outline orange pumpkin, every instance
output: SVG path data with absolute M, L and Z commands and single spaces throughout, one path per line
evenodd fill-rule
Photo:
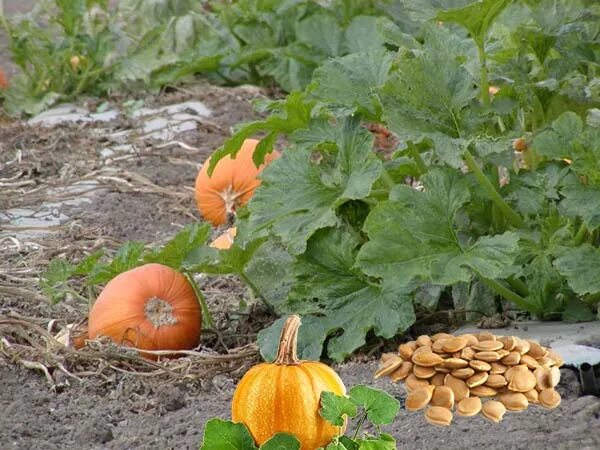
M 215 167 L 212 176 L 207 175 L 210 159 L 204 163 L 197 177 L 195 187 L 195 196 L 198 209 L 204 218 L 215 226 L 219 226 L 230 221 L 237 208 L 247 203 L 260 183 L 257 176 L 271 161 L 279 157 L 279 153 L 274 151 L 266 156 L 263 164 L 257 168 L 252 159 L 253 153 L 259 141 L 254 139 L 246 139 L 234 160 L 229 156 L 222 158 Z
M 199 302 L 191 285 L 182 274 L 166 266 L 158 264 L 147 264 L 122 273 L 110 281 L 103 290 L 94 304 L 89 315 L 89 337 L 94 340 L 100 336 L 107 336 L 117 343 L 145 350 L 178 350 L 191 349 L 199 345 L 202 316 Z M 150 355 L 142 353 L 145 357 Z
M 0 90 L 6 89 L 8 86 L 8 79 L 3 69 L 0 66 Z
M 282 330 L 277 357 L 273 363 L 262 363 L 251 368 L 240 381 L 234 393 L 232 404 L 232 420 L 246 425 L 257 444 L 261 445 L 279 431 L 294 434 L 300 442 L 302 450 L 314 450 L 320 447 L 325 447 L 335 436 L 343 434 L 345 428 L 332 425 L 319 415 L 320 397 L 323 390 L 342 395 L 346 392 L 343 382 L 330 367 L 317 361 L 300 361 L 297 357 L 297 333 L 301 322 L 299 316 L 293 315 L 288 318 Z
M 236 227 L 232 227 L 215 239 L 209 246 L 220 250 L 224 250 L 229 249 L 233 245 L 234 239 L 237 233 Z

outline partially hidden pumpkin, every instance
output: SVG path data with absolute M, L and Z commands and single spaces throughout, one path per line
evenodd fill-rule
M 207 175 L 210 159 L 204 163 L 197 177 L 195 185 L 195 197 L 198 208 L 203 218 L 215 226 L 219 226 L 230 221 L 237 208 L 247 203 L 260 183 L 258 175 L 268 164 L 279 156 L 278 152 L 274 151 L 267 155 L 263 164 L 257 168 L 252 158 L 259 141 L 254 139 L 245 139 L 234 160 L 229 155 L 218 161 L 211 176 Z
M 229 249 L 233 245 L 234 239 L 237 233 L 236 227 L 232 227 L 223 233 L 213 241 L 209 246 L 221 250 L 225 250 Z
M 105 335 L 116 343 L 133 347 L 143 350 L 180 350 L 191 349 L 199 345 L 202 318 L 200 306 L 194 290 L 184 275 L 164 265 L 152 263 L 138 267 L 118 275 L 107 284 L 95 302 L 89 314 L 89 336 L 91 340 Z M 152 357 L 142 351 L 143 356 Z
M 234 393 L 232 404 L 232 421 L 239 423 L 244 423 L 249 430 L 257 444 L 261 445 L 278 432 L 290 433 L 296 436 L 301 444 L 301 450 L 314 450 L 320 447 L 325 447 L 335 436 L 343 434 L 345 427 L 334 426 L 321 417 L 319 413 L 321 392 L 328 391 L 343 395 L 346 391 L 343 382 L 333 369 L 317 361 L 300 361 L 297 356 L 297 334 L 301 322 L 299 316 L 293 315 L 288 318 L 282 330 L 277 357 L 273 363 L 262 363 L 251 368 L 240 381 Z
M 0 66 L 0 90 L 6 89 L 8 86 L 8 79 L 3 69 Z

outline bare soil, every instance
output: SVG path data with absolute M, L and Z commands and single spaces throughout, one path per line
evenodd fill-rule
M 126 239 L 160 244 L 188 223 L 199 220 L 193 201 L 193 183 L 201 162 L 229 136 L 231 126 L 254 117 L 249 100 L 264 93 L 254 88 L 224 89 L 201 85 L 146 100 L 148 107 L 193 99 L 203 101 L 214 114 L 196 130 L 176 137 L 190 147 L 186 149 L 176 144 L 159 149 L 156 142 L 140 140 L 133 155 L 104 159 L 101 150 L 113 144 L 105 138 L 110 133 L 136 125 L 126 118 L 111 122 L 103 135 L 94 132 L 96 125 L 70 125 L 47 129 L 1 120 L 0 130 L 0 213 L 11 208 L 39 208 L 42 203 L 62 199 L 76 200 L 88 194 L 60 194 L 60 189 L 82 181 L 94 181 L 92 200 L 60 208 L 71 220 L 28 238 L 17 238 L 19 230 L 0 222 L 0 231 L 9 234 L 0 240 L 0 449 L 197 449 L 201 443 L 204 425 L 212 417 L 230 418 L 230 399 L 238 378 L 258 359 L 252 345 L 257 330 L 273 318 L 251 302 L 240 283 L 232 277 L 203 279 L 203 289 L 214 312 L 221 335 L 204 335 L 201 350 L 210 355 L 224 355 L 238 348 L 248 348 L 247 355 L 205 377 L 195 365 L 188 377 L 172 377 L 139 364 L 124 365 L 83 362 L 71 353 L 44 356 L 43 349 L 15 346 L 20 342 L 43 343 L 38 329 L 16 327 L 15 321 L 25 321 L 45 329 L 53 318 L 57 327 L 84 319 L 89 306 L 73 297 L 53 306 L 39 289 L 39 276 L 51 259 L 60 256 L 76 260 L 99 248 L 112 252 Z M 399 449 L 600 449 L 600 398 L 581 395 L 575 371 L 563 369 L 559 390 L 564 399 L 558 409 L 550 411 L 535 406 L 522 413 L 508 413 L 500 424 L 493 424 L 480 417 L 455 420 L 450 428 L 437 428 L 426 423 L 421 412 L 412 413 L 402 409 L 396 421 L 383 429 L 397 438 Z M 347 386 L 363 383 L 386 389 L 402 401 L 406 395 L 402 386 L 371 378 L 377 366 L 377 356 L 357 356 L 336 368 Z M 234 314 L 241 298 L 252 305 L 250 309 Z M 4 1 L 7 8 L 25 7 L 32 2 Z M 56 365 L 62 361 L 67 372 L 79 374 L 76 380 Z M 0 64 L 8 65 L 5 52 L 0 52 Z M 40 366 L 25 368 L 34 359 Z

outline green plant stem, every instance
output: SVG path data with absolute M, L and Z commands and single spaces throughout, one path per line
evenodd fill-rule
M 520 228 L 525 226 L 525 222 L 504 200 L 493 185 L 485 175 L 468 149 L 463 154 L 463 156 L 468 167 L 474 174 L 480 185 L 493 202 L 497 205 L 508 220 L 513 226 Z
M 382 169 L 381 178 L 382 182 L 385 184 L 389 191 L 390 190 L 396 185 L 396 184 L 391 176 L 388 171 L 384 168 Z
M 242 280 L 250 289 L 253 293 L 255 295 L 265 304 L 270 311 L 273 310 L 272 306 L 266 299 L 262 294 L 258 288 L 246 273 L 241 270 L 238 275 Z
M 525 297 L 529 295 L 529 291 L 527 286 L 521 279 L 514 277 L 510 277 L 506 280 L 511 287 L 513 289 L 520 295 Z
M 479 59 L 480 63 L 480 90 L 481 100 L 483 104 L 487 106 L 490 104 L 489 87 L 489 83 L 487 65 L 487 56 L 485 50 L 485 45 L 483 39 L 479 42 L 476 41 L 478 52 Z
M 579 228 L 574 238 L 574 242 L 576 246 L 578 246 L 582 244 L 586 236 L 588 231 L 586 226 L 585 223 L 582 223 Z
M 522 297 L 509 289 L 501 283 L 493 279 L 487 278 L 476 272 L 480 279 L 491 289 L 498 294 L 510 301 L 514 303 L 522 309 L 527 311 L 530 310 L 530 304 Z
M 205 298 L 203 294 L 194 279 L 192 274 L 187 271 L 183 273 L 186 278 L 192 287 L 200 303 L 202 311 L 204 321 L 206 326 L 210 328 L 216 329 L 215 322 L 213 317 L 209 309 Z
M 357 425 L 356 429 L 352 438 L 354 440 L 356 440 L 358 436 L 358 434 L 364 423 L 367 417 L 367 412 L 364 412 L 358 422 Z
M 421 174 L 423 174 L 427 172 L 427 167 L 420 154 L 417 148 L 414 144 L 413 142 L 409 141 L 407 145 L 409 153 L 412 157 L 417 165 Z

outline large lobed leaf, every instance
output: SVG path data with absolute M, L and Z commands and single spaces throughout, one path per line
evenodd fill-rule
M 356 121 L 348 119 L 339 125 L 334 142 L 335 148 L 328 152 L 321 152 L 305 147 L 291 148 L 280 158 L 272 163 L 263 173 L 261 186 L 255 194 L 248 207 L 250 214 L 247 225 L 250 234 L 259 235 L 269 230 L 280 238 L 290 253 L 296 255 L 305 251 L 307 240 L 319 229 L 336 225 L 339 221 L 335 211 L 341 205 L 350 200 L 362 199 L 368 196 L 374 183 L 381 175 L 381 163 L 371 151 L 372 145 L 372 136 L 358 125 Z
M 493 279 L 506 276 L 516 256 L 518 248 L 518 236 L 511 232 L 491 236 L 483 236 L 477 239 L 469 239 L 461 233 L 457 216 L 460 209 L 470 198 L 467 179 L 457 171 L 450 169 L 433 169 L 422 178 L 425 188 L 422 193 L 403 186 L 396 190 L 395 201 L 380 203 L 373 211 L 364 226 L 370 240 L 362 247 L 357 259 L 357 266 L 368 274 L 396 284 L 406 286 L 415 279 L 430 281 L 436 284 L 447 285 L 470 280 L 474 273 Z

